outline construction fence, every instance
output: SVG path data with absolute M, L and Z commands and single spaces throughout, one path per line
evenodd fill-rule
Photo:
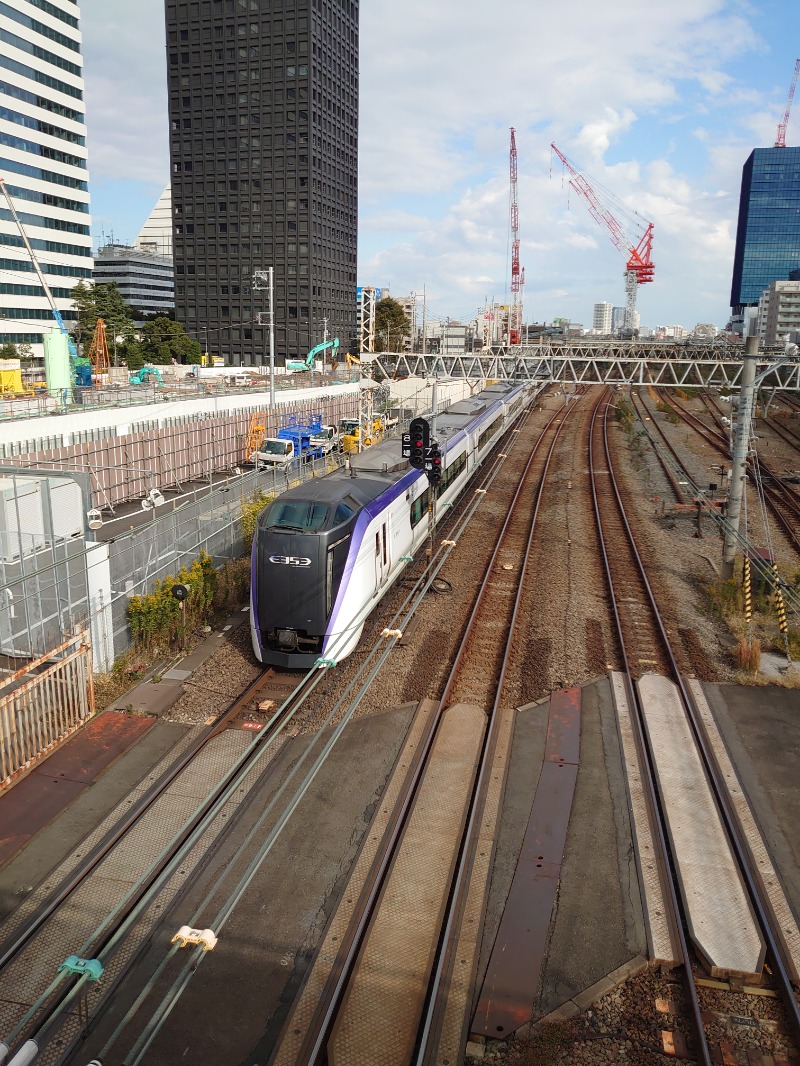
M 154 487 L 176 489 L 209 479 L 213 474 L 233 470 L 249 460 L 246 445 L 251 422 L 255 416 L 266 426 L 266 436 L 274 435 L 293 416 L 301 423 L 320 413 L 323 423 L 337 424 L 343 418 L 358 416 L 358 395 L 353 393 L 317 397 L 309 401 L 287 403 L 271 410 L 267 407 L 231 412 L 209 412 L 154 418 L 131 423 L 130 431 L 121 436 L 109 431 L 94 431 L 83 440 L 63 446 L 31 448 L 23 455 L 16 447 L 0 460 L 18 466 L 87 472 L 90 477 L 91 507 L 108 511 L 125 502 L 142 497 Z

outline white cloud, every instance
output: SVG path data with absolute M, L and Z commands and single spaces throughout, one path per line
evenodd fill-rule
M 564 312 L 586 321 L 596 300 L 623 303 L 623 260 L 573 192 L 568 201 L 557 160 L 550 177 L 550 140 L 655 224 L 656 281 L 640 294 L 643 321 L 722 320 L 726 315 L 741 166 L 753 145 L 772 143 L 785 92 L 770 66 L 782 42 L 759 37 L 765 0 L 605 0 L 567 0 L 549 5 L 520 0 L 491 5 L 482 0 L 364 0 L 361 6 L 360 149 L 360 281 L 390 284 L 397 295 L 426 286 L 445 314 L 462 315 L 487 295 L 502 298 L 508 274 L 508 126 L 517 127 L 522 262 L 527 268 L 526 307 L 539 320 Z M 109 182 L 131 179 L 161 188 L 168 176 L 163 0 L 137 0 L 136 6 L 101 0 L 81 0 L 92 179 Z M 800 23 L 793 4 L 780 29 L 788 40 Z
M 84 57 L 90 174 L 93 180 L 124 179 L 149 183 L 160 190 L 168 181 L 168 133 L 163 0 L 137 0 L 134 6 L 115 0 L 81 0 L 80 7 Z

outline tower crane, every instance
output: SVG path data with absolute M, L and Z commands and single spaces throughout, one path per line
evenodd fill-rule
M 522 313 L 521 292 L 524 285 L 524 269 L 520 270 L 520 251 L 517 180 L 518 163 L 515 136 L 515 129 L 511 127 L 510 134 L 510 228 L 512 244 L 511 257 L 511 277 L 510 281 L 511 305 L 509 315 L 508 344 L 520 344 Z
M 796 87 L 800 73 L 800 57 L 796 61 L 793 78 L 790 87 L 784 114 L 782 121 L 778 126 L 776 139 L 774 147 L 786 147 L 786 132 Z
M 635 323 L 636 302 L 638 285 L 653 281 L 655 266 L 651 258 L 654 226 L 610 192 L 594 182 L 562 153 L 552 142 L 551 147 L 571 176 L 569 185 L 587 201 L 590 213 L 597 223 L 607 229 L 616 248 L 628 257 L 625 274 L 626 302 L 625 330 L 632 334 Z M 619 221 L 617 215 L 624 220 L 624 224 Z

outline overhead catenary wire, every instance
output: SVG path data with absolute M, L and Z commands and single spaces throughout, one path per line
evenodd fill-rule
M 397 641 L 438 574 L 473 515 L 484 499 L 484 493 L 476 492 L 451 535 L 452 539 L 440 545 L 386 627 L 393 635 L 376 643 L 297 763 L 284 784 L 248 834 L 248 840 L 254 836 L 289 783 L 296 775 L 325 730 L 346 707 L 333 733 L 293 795 L 287 808 L 212 921 L 208 925 L 217 934 L 227 921 L 241 897 L 278 839 L 289 817 L 308 789 L 368 690 L 374 678 L 389 657 Z M 124 1061 L 126 1066 L 139 1064 L 207 953 L 198 947 L 190 955 Z M 195 911 L 191 920 L 191 925 L 204 924 L 203 910 L 219 889 L 234 865 L 232 860 Z M 100 1054 L 100 1062 L 117 1041 L 135 1013 L 132 1007 L 113 1032 Z M 506 457 L 502 456 L 489 469 L 481 485 L 483 489 L 489 489 L 503 467 Z M 148 983 L 150 989 L 176 952 L 171 948 Z M 134 1004 L 137 1011 L 146 999 L 146 988 Z

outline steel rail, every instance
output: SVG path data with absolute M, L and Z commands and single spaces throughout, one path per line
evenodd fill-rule
M 789 508 L 800 518 L 800 501 L 795 490 L 781 479 L 779 475 L 767 466 L 763 459 L 759 455 L 759 464 L 772 484 L 764 486 L 770 488 L 774 486 L 779 495 L 786 503 Z M 724 413 L 713 395 L 703 390 L 700 398 L 704 405 L 711 415 L 721 436 L 725 437 Z M 762 415 L 762 423 L 795 449 L 800 448 L 800 437 L 796 437 L 789 431 L 770 418 Z M 754 429 L 756 424 L 756 417 L 754 413 L 753 420 Z
M 161 887 L 216 816 L 238 786 L 240 776 L 250 770 L 288 721 L 297 706 L 317 684 L 323 675 L 322 670 L 317 676 L 304 678 L 263 730 L 242 753 L 193 814 L 184 823 L 127 893 L 85 940 L 76 953 L 82 956 L 90 951 L 98 956 L 115 951 L 140 915 L 150 897 Z M 208 731 L 198 738 L 146 793 L 134 818 L 134 811 L 128 812 L 90 854 L 80 868 L 35 915 L 12 946 L 17 948 L 14 957 L 28 944 L 52 914 L 68 900 L 74 890 L 81 885 L 186 767 L 248 702 L 263 688 L 274 671 L 266 670 L 218 717 Z M 70 1001 L 75 985 L 66 973 L 54 980 L 0 1045 L 0 1062 L 5 1056 L 4 1049 L 17 1040 L 38 1013 L 47 1006 L 46 1019 L 39 1021 L 33 1039 L 49 1036 L 54 1024 Z M 47 1001 L 61 984 L 70 986 L 61 989 L 56 1001 L 48 1006 Z
M 629 524 L 614 473 L 608 439 L 608 408 L 606 408 L 603 433 L 605 458 L 618 506 L 622 513 L 631 549 L 643 574 L 654 613 L 654 619 L 663 636 L 673 664 L 674 680 L 679 690 L 710 786 L 749 896 L 768 948 L 783 1000 L 793 1025 L 796 1040 L 800 1043 L 800 1011 L 778 936 L 774 933 L 774 922 L 769 905 L 765 902 L 755 874 L 755 863 L 744 840 L 740 825 L 732 807 L 728 787 L 708 743 L 706 732 L 674 657 L 669 640 Z M 692 974 L 682 922 L 678 922 L 677 927 L 692 1004 L 692 1013 L 705 1062 L 710 1062 L 694 979 Z M 659 791 L 651 768 L 652 752 L 644 730 L 641 704 L 633 686 L 626 659 L 626 685 L 634 697 L 637 726 L 645 750 L 650 753 L 646 770 L 648 786 L 659 798 L 658 811 L 662 810 Z M 599 513 L 596 501 L 597 526 L 601 531 L 602 552 L 608 578 L 612 582 L 609 557 L 602 536 Z M 666 833 L 659 817 L 658 834 L 660 846 L 666 846 Z M 678 902 L 675 886 L 670 878 L 669 888 L 671 900 Z M 683 914 L 682 905 L 676 914 Z
M 0 956 L 0 974 L 43 924 L 69 897 L 170 786 L 180 774 L 226 726 L 237 713 L 265 684 L 269 671 L 265 671 L 239 696 L 231 704 L 207 730 L 194 741 L 187 749 L 161 776 L 92 849 L 71 874 L 36 911 L 21 933 L 2 949 Z
M 659 866 L 671 874 L 666 879 L 666 888 L 673 919 L 670 923 L 678 940 L 691 1006 L 692 1021 L 700 1055 L 705 1066 L 712 1065 L 701 1014 L 699 999 L 693 975 L 684 927 L 685 916 L 676 887 L 676 876 L 672 864 L 660 794 L 655 778 L 652 754 L 644 725 L 641 703 L 633 681 L 617 599 L 609 552 L 603 528 L 602 512 L 598 496 L 594 455 L 595 425 L 604 397 L 602 395 L 593 413 L 590 435 L 589 462 L 593 502 L 602 558 L 610 593 L 611 602 L 625 667 L 625 683 L 631 705 L 635 710 L 632 720 L 635 724 L 637 748 L 646 755 L 642 767 L 642 779 L 650 809 L 654 814 L 653 823 L 662 860 Z M 603 450 L 608 476 L 628 539 L 628 547 L 634 559 L 643 571 L 643 566 L 628 523 L 612 467 L 608 439 L 608 405 L 603 415 Z M 646 574 L 642 573 L 643 581 L 657 625 L 660 629 L 669 655 L 671 651 Z M 616 552 L 622 546 L 615 545 Z
M 424 1020 L 420 1028 L 415 1060 L 416 1066 L 429 1062 L 434 1051 L 431 1042 L 432 1035 L 441 1025 L 446 1002 L 439 1002 L 439 993 L 445 976 L 452 972 L 458 932 L 466 903 L 467 881 L 478 843 L 478 823 L 482 817 L 495 755 L 506 672 L 525 586 L 526 576 L 541 504 L 553 455 L 561 433 L 575 408 L 571 403 L 554 434 L 540 475 L 508 630 L 505 650 L 499 672 L 493 704 L 488 714 L 489 722 L 466 824 L 462 836 L 463 840 L 451 889 L 444 923 L 430 981 Z M 516 507 L 519 495 L 518 490 L 510 507 Z M 522 477 L 527 476 L 529 463 Z
M 455 661 L 438 706 L 431 717 L 431 724 L 419 746 L 419 755 L 410 771 L 402 798 L 393 812 L 385 836 L 347 932 L 341 944 L 334 967 L 296 1061 L 305 1065 L 316 1063 L 323 1053 L 365 936 L 412 810 L 444 710 L 456 666 Z M 517 485 L 509 512 L 485 571 L 477 599 L 490 578 L 494 561 L 514 503 L 519 497 L 528 471 L 547 431 L 560 414 L 560 409 L 548 421 L 530 455 Z M 468 623 L 461 646 L 468 638 L 472 625 Z M 473 607 L 470 623 L 475 614 L 477 603 Z
M 761 415 L 763 422 L 767 426 L 787 443 L 795 449 L 800 449 L 800 434 L 797 434 L 788 427 L 781 424 L 776 417 Z
M 686 468 L 667 438 L 662 435 L 663 443 L 667 448 L 677 474 L 687 481 L 699 506 L 703 507 L 703 513 L 723 532 L 729 532 L 742 554 L 752 550 L 752 546 L 741 532 L 732 530 L 723 514 L 705 498 L 702 491 L 690 472 Z M 754 556 L 751 563 L 753 569 L 765 582 L 774 583 L 774 573 L 771 566 Z M 789 585 L 783 582 L 782 593 L 787 607 L 800 617 L 800 599 Z M 647 437 L 654 452 L 658 454 L 661 446 L 647 426 L 642 421 L 642 431 Z M 650 425 L 656 425 L 652 420 Z
M 677 502 L 681 504 L 685 504 L 685 495 L 673 471 L 659 450 L 653 449 L 656 457 L 669 482 Z M 640 421 L 644 423 L 641 406 L 646 411 L 647 409 L 639 389 L 630 389 L 631 404 Z M 646 415 L 660 436 L 663 442 L 676 461 L 680 466 L 680 461 L 677 453 L 661 427 L 652 416 Z
M 781 528 L 795 549 L 800 553 L 800 536 L 797 531 L 797 523 L 791 523 L 781 508 L 785 506 L 794 514 L 796 518 L 800 518 L 800 503 L 796 502 L 792 495 L 786 493 L 785 488 L 760 457 L 759 464 L 762 470 L 776 483 L 772 486 L 764 484 L 765 499 Z M 673 400 L 673 405 L 680 413 L 682 418 L 691 426 L 715 449 L 729 459 L 730 451 L 727 439 L 720 433 L 707 426 L 678 402 Z
M 297 793 L 289 802 L 288 810 L 294 808 L 332 749 L 343 729 L 359 705 L 375 676 L 385 663 L 398 638 L 394 636 L 389 640 L 377 642 L 328 714 L 326 722 L 331 723 L 360 683 L 366 673 L 367 679 L 348 707 L 342 719 Z M 402 617 L 402 625 L 407 625 L 453 547 L 439 548 L 389 624 L 391 631 Z M 144 1041 L 136 1041 L 142 1055 L 166 1018 L 164 1010 L 158 1010 Z M 483 497 L 476 494 L 467 507 L 458 532 L 463 532 Z M 482 485 L 491 485 L 502 467 L 505 456 L 501 454 L 496 462 L 492 463 Z M 186 981 L 181 977 L 175 986 L 174 996 L 171 1000 L 170 1010 L 186 986 Z M 313 749 L 313 743 L 290 774 L 290 781 Z M 130 1011 L 114 1035 L 114 1041 L 131 1019 Z M 528 408 L 520 412 L 517 423 L 531 416 Z M 161 972 L 174 952 L 170 952 L 160 964 L 157 973 Z M 202 954 L 188 964 L 193 971 L 203 958 Z M 325 671 L 311 671 L 307 677 L 321 677 Z M 270 810 L 286 787 L 286 782 L 270 805 Z M 145 996 L 137 998 L 136 1010 L 141 1006 Z M 270 847 L 278 835 L 272 833 L 268 842 Z M 507 433 L 520 432 L 518 428 L 510 427 Z

